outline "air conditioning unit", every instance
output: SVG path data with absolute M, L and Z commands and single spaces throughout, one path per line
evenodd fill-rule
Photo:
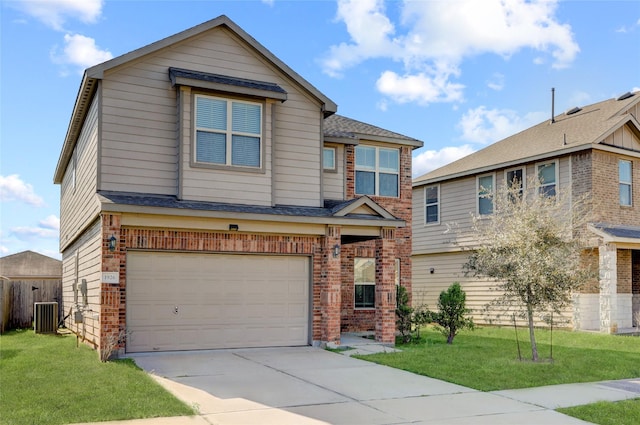
M 58 302 L 36 302 L 34 305 L 34 329 L 35 333 L 56 333 L 58 326 Z

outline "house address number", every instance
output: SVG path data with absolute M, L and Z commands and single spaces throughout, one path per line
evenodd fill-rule
M 102 282 L 104 283 L 115 284 L 119 284 L 119 272 L 103 272 L 102 275 Z

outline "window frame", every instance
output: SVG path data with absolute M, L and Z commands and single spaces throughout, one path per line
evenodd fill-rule
M 555 159 L 549 161 L 539 162 L 535 164 L 536 178 L 537 176 L 538 193 L 545 188 L 553 184 L 555 186 L 554 191 L 554 198 L 557 194 L 559 189 L 559 159 Z M 554 178 L 555 179 L 553 183 L 540 183 L 540 168 L 550 164 L 554 164 L 555 169 Z
M 493 198 L 495 197 L 496 189 L 496 172 L 488 173 L 481 174 L 476 176 L 476 211 L 478 216 L 483 217 L 488 217 L 492 215 L 494 210 L 494 203 Z M 491 190 L 489 194 L 481 194 L 480 187 L 481 189 L 480 180 L 480 179 L 484 177 L 492 177 L 492 186 Z M 491 213 L 481 213 L 480 202 L 481 198 L 485 198 L 486 197 L 491 197 Z
M 625 207 L 633 207 L 633 161 L 624 159 L 619 159 L 618 164 L 619 201 L 620 206 Z M 628 164 L 629 168 L 629 181 L 623 181 L 621 175 L 622 170 L 621 166 L 623 163 Z M 622 197 L 621 188 L 626 185 L 629 189 L 629 203 L 622 203 Z
M 355 145 L 354 152 L 354 193 L 357 195 L 362 195 L 395 198 L 400 198 L 401 193 L 400 192 L 401 187 L 400 183 L 401 155 L 401 149 L 398 148 L 379 146 L 365 144 Z M 397 170 L 395 173 L 386 171 L 380 171 L 380 150 L 396 151 L 398 155 Z M 374 193 L 370 194 L 364 193 L 359 193 L 357 189 L 357 171 L 366 172 L 374 172 Z M 397 195 L 384 195 L 380 194 L 380 174 L 392 174 L 397 176 Z M 371 148 L 375 150 L 375 164 L 373 170 L 368 168 L 358 167 L 357 152 L 359 148 Z
M 441 199 L 440 184 L 429 185 L 424 187 L 424 225 L 429 226 L 440 225 L 441 207 Z M 428 222 L 428 207 L 436 205 L 437 211 L 437 221 Z M 427 190 L 431 188 L 435 188 L 437 192 L 437 201 L 433 203 L 428 203 L 427 194 Z
M 508 174 L 512 172 L 518 171 L 522 172 L 520 192 L 520 197 L 522 198 L 526 190 L 526 167 L 524 166 L 519 166 L 517 167 L 513 167 L 505 170 L 504 173 L 504 181 L 509 189 L 512 182 L 510 180 L 509 182 Z
M 208 93 L 194 93 L 192 97 L 192 141 L 191 145 L 192 153 L 190 161 L 193 167 L 263 173 L 264 169 L 266 144 L 264 127 L 265 123 L 265 103 L 260 101 L 250 100 L 229 96 L 225 96 Z M 197 126 L 197 103 L 199 98 L 201 98 L 224 101 L 226 105 L 227 117 L 225 130 L 218 130 Z M 215 134 L 225 134 L 225 163 L 218 163 L 199 161 L 197 157 L 197 135 L 198 131 L 202 131 Z M 258 155 L 259 165 L 257 166 L 233 164 L 232 160 L 233 150 L 233 135 L 255 137 L 259 139 L 259 147 L 260 151 Z M 259 124 L 260 134 L 242 132 L 233 130 L 233 103 L 254 105 L 259 107 L 260 122 Z
M 330 146 L 325 146 L 323 147 L 322 156 L 322 163 L 323 171 L 330 172 L 337 172 L 337 151 L 336 147 Z M 333 167 L 327 167 L 325 162 L 324 159 L 325 151 L 332 151 L 333 161 Z
M 376 286 L 375 277 L 375 258 L 369 257 L 354 257 L 354 274 L 353 278 L 354 284 L 354 310 L 375 310 L 376 306 L 375 297 L 375 284 Z M 373 262 L 374 272 L 374 277 L 372 282 L 356 282 L 356 263 L 360 260 L 364 260 Z M 373 288 L 373 305 L 358 305 L 356 298 L 356 286 L 364 286 L 369 288 Z

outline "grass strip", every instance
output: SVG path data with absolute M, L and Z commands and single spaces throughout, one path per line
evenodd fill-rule
M 76 335 L 54 335 L 36 334 L 31 330 L 19 330 L 0 335 L 0 424 L 29 424 L 52 425 L 85 422 L 135 419 L 157 417 L 191 415 L 195 414 L 194 410 L 167 392 L 129 359 L 117 360 L 104 363 L 100 362 L 95 351 L 84 345 L 76 346 Z

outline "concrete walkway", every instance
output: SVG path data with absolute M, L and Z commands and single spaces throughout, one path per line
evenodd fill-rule
M 176 425 L 293 424 L 300 425 L 323 424 L 443 424 L 447 425 L 462 424 L 585 424 L 585 422 L 554 412 L 554 408 L 589 403 L 599 400 L 620 400 L 640 397 L 640 380 L 589 384 L 576 384 L 518 390 L 483 392 L 438 380 L 351 358 L 350 354 L 394 350 L 361 338 L 351 341 L 343 339 L 343 344 L 353 348 L 340 355 L 314 347 L 277 348 L 140 354 L 131 356 L 138 365 L 150 373 L 161 385 L 198 411 L 198 416 L 110 422 L 111 425 Z

